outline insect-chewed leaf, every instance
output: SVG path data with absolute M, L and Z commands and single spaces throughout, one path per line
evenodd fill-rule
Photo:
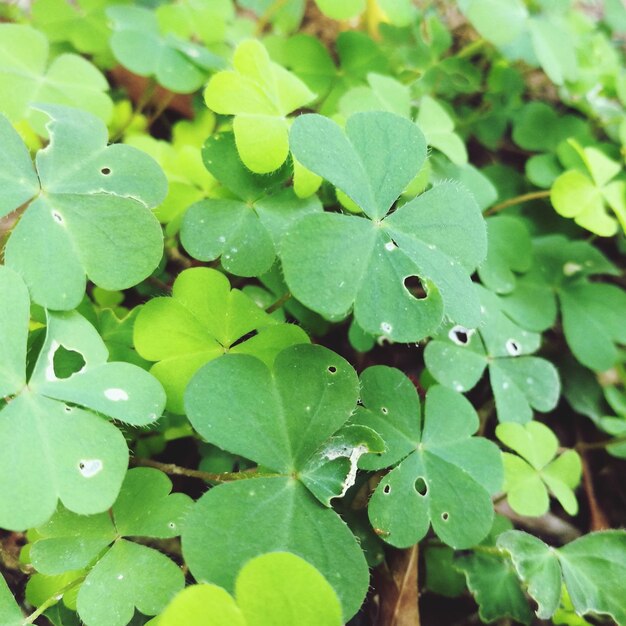
M 58 56 L 49 64 L 49 46 L 47 38 L 40 32 L 26 25 L 2 23 L 0 27 L 0 91 L 3 95 L 0 110 L 12 122 L 27 120 L 39 134 L 45 135 L 46 116 L 39 111 L 29 107 L 33 103 L 66 105 L 79 108 L 99 117 L 104 122 L 109 122 L 114 105 L 107 93 L 108 83 L 100 71 L 87 60 L 76 54 L 65 53 Z
M 134 327 L 134 340 L 138 353 L 149 361 L 156 361 L 151 371 L 163 384 L 167 392 L 167 409 L 179 414 L 184 414 L 183 394 L 194 373 L 203 365 L 227 352 L 254 355 L 270 365 L 281 350 L 290 345 L 309 342 L 309 338 L 301 328 L 292 324 L 281 324 L 257 306 L 253 300 L 238 289 L 231 289 L 228 279 L 219 271 L 208 268 L 192 268 L 181 273 L 175 281 L 171 298 L 163 297 L 155 298 L 142 307 Z M 238 341 L 252 332 L 256 334 L 243 341 Z
M 44 523 L 52 514 L 59 499 L 71 510 L 81 514 L 96 513 L 107 509 L 117 496 L 126 468 L 128 453 L 124 437 L 114 425 L 86 409 L 91 409 L 132 424 L 152 423 L 163 411 L 165 396 L 160 384 L 141 368 L 127 363 L 107 363 L 108 353 L 96 330 L 77 313 L 49 313 L 45 342 L 26 387 L 26 349 L 29 303 L 27 291 L 19 276 L 8 268 L 0 265 L 0 294 L 12 294 L 0 301 L 0 344 L 7 375 L 2 392 L 9 400 L 0 410 L 0 438 L 6 452 L 0 457 L 0 526 L 11 529 L 22 529 Z M 62 363 L 66 354 L 74 355 L 76 365 L 71 361 Z
M 36 167 L 42 192 L 33 199 L 10 236 L 5 252 L 5 263 L 20 273 L 28 286 L 34 302 L 51 309 L 68 310 L 77 306 L 84 295 L 86 276 L 100 287 L 111 290 L 128 288 L 149 276 L 161 259 L 163 237 L 158 222 L 149 210 L 165 197 L 167 183 L 158 165 L 147 155 L 131 147 L 118 144 L 107 146 L 107 129 L 100 120 L 89 113 L 66 107 L 47 105 L 39 108 L 49 116 L 50 145 L 36 154 Z M 20 195 L 8 194 L 12 201 L 27 200 L 26 189 L 32 189 L 32 175 L 26 173 L 23 151 L 19 149 L 16 132 L 9 125 L 1 124 L 3 160 L 17 157 L 25 182 L 20 188 Z
M 295 121 L 291 135 L 291 146 L 295 156 L 304 166 L 327 179 L 359 205 L 371 220 L 358 216 L 325 214 L 303 217 L 286 233 L 280 251 L 287 283 L 298 300 L 330 320 L 345 317 L 353 306 L 356 320 L 365 331 L 397 341 L 416 341 L 434 332 L 445 314 L 461 324 L 477 325 L 479 317 L 479 306 L 469 276 L 486 254 L 486 237 L 484 221 L 473 198 L 458 185 L 442 184 L 404 205 L 385 218 L 392 204 L 417 173 L 425 160 L 426 146 L 422 132 L 410 121 L 390 113 L 365 111 L 349 118 L 345 133 L 332 121 L 317 115 L 304 115 Z M 411 277 L 421 280 L 423 290 L 415 290 L 411 283 Z

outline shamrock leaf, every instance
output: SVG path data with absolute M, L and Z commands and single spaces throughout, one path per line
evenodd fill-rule
M 431 525 L 442 541 L 456 548 L 471 547 L 483 539 L 490 530 L 493 518 L 493 508 L 490 495 L 500 490 L 502 479 L 500 453 L 491 441 L 470 436 L 478 429 L 478 418 L 470 403 L 462 396 L 441 386 L 430 387 L 426 398 L 423 427 L 420 423 L 419 402 L 415 388 L 396 370 L 380 367 L 364 371 L 362 379 L 363 388 L 362 401 L 365 408 L 358 411 L 353 421 L 376 430 L 388 444 L 388 450 L 396 453 L 383 455 L 379 459 L 363 457 L 363 467 L 378 469 L 401 461 L 397 466 L 384 476 L 370 500 L 368 511 L 370 520 L 377 533 L 388 543 L 397 547 L 411 546 L 424 537 Z
M 222 59 L 202 46 L 182 39 L 171 33 L 161 34 L 157 17 L 153 12 L 146 8 L 135 6 L 113 6 L 105 11 L 113 23 L 113 33 L 110 40 L 110 46 L 117 60 L 130 71 L 141 76 L 154 76 L 160 85 L 176 93 L 190 93 L 197 90 L 205 81 L 209 71 L 219 69 L 224 65 Z
M 296 298 L 328 319 L 342 319 L 353 306 L 356 320 L 365 331 L 397 341 L 416 341 L 432 333 L 446 314 L 460 323 L 476 325 L 479 319 L 479 306 L 468 275 L 482 260 L 486 251 L 486 236 L 483 219 L 473 199 L 456 184 L 443 184 L 423 194 L 385 217 L 391 206 L 424 164 L 426 153 L 425 139 L 416 125 L 406 119 L 384 112 L 355 113 L 348 121 L 345 134 L 334 122 L 317 115 L 304 115 L 297 119 L 292 128 L 291 143 L 295 157 L 306 167 L 335 185 L 362 209 L 366 217 L 328 213 L 303 217 L 293 226 L 283 239 L 281 254 L 286 281 Z M 410 277 L 422 279 L 426 296 L 414 296 L 406 286 Z
M 554 209 L 562 216 L 574 219 L 577 224 L 598 235 L 608 237 L 617 233 L 619 223 L 626 233 L 626 183 L 623 179 L 613 180 L 622 171 L 622 165 L 606 156 L 603 152 L 593 147 L 582 147 L 573 140 L 570 142 L 579 154 L 584 165 L 584 169 L 570 169 L 559 176 L 553 183 L 550 196 Z M 617 216 L 617 220 L 608 214 L 606 210 L 607 204 Z
M 365 0 L 315 0 L 318 7 L 326 16 L 336 20 L 345 20 L 353 17 L 361 13 L 365 7 Z
M 136 284 L 150 275 L 160 261 L 162 253 L 162 235 L 160 227 L 150 210 L 164 198 L 167 184 L 158 165 L 148 156 L 130 147 L 117 144 L 107 147 L 107 130 L 103 123 L 89 113 L 66 107 L 48 105 L 39 108 L 49 116 L 50 144 L 35 155 L 36 174 L 24 147 L 10 124 L 0 116 L 1 163 L 14 162 L 8 173 L 18 179 L 0 190 L 0 199 L 3 205 L 0 215 L 5 215 L 32 198 L 31 202 L 13 230 L 5 249 L 5 264 L 22 274 L 35 302 L 51 309 L 69 310 L 76 307 L 83 297 L 87 277 L 100 287 L 111 290 L 124 289 Z
M 154 615 L 160 612 L 177 592 L 184 587 L 184 578 L 180 569 L 169 559 L 154 549 L 123 539 L 128 536 L 145 536 L 165 539 L 179 535 L 181 525 L 193 501 L 183 493 L 170 494 L 172 483 L 163 473 L 151 468 L 136 468 L 128 472 L 111 512 L 92 516 L 78 516 L 60 507 L 47 524 L 37 529 L 37 538 L 30 550 L 31 560 L 38 571 L 51 575 L 79 568 L 90 568 L 77 596 L 78 613 L 87 626 L 124 626 L 130 622 L 136 608 L 145 615 Z
M 522 274 L 528 271 L 532 264 L 532 244 L 529 232 L 524 223 L 519 219 L 511 216 L 500 215 L 486 218 L 488 245 L 487 259 L 478 267 L 478 274 L 482 282 L 487 288 L 496 293 L 509 293 L 514 290 L 516 283 L 516 274 Z
M 181 242 L 190 255 L 202 261 L 211 261 L 219 257 L 223 266 L 228 272 L 242 276 L 257 276 L 270 270 L 284 234 L 294 222 L 303 216 L 322 212 L 322 206 L 316 196 L 302 200 L 297 198 L 292 189 L 279 189 L 287 173 L 282 169 L 269 176 L 261 176 L 252 173 L 242 164 L 237 153 L 234 137 L 230 132 L 209 137 L 203 149 L 203 157 L 207 168 L 235 198 L 231 199 L 210 199 L 194 204 L 186 213 L 181 230 Z
M 367 111 L 387 111 L 409 119 L 411 115 L 411 95 L 409 87 L 390 77 L 371 72 L 367 76 L 368 86 L 357 86 L 352 88 L 343 95 L 339 102 L 339 111 L 346 117 L 358 112 Z
M 175 281 L 171 297 L 152 298 L 139 312 L 134 328 L 134 341 L 138 353 L 149 361 L 157 361 L 150 371 L 165 387 L 168 399 L 167 409 L 178 414 L 184 414 L 183 394 L 190 379 L 201 366 L 226 352 L 253 354 L 270 365 L 278 352 L 290 345 L 309 342 L 305 332 L 295 325 L 279 323 L 257 306 L 255 302 L 239 290 L 231 289 L 227 278 L 216 270 L 208 268 L 192 268 L 181 273 Z M 254 330 L 255 334 L 244 341 L 239 341 Z
M 468 587 L 479 607 L 479 615 L 482 622 L 487 623 L 507 617 L 528 626 L 532 620 L 532 614 L 516 571 L 508 555 L 498 554 L 495 548 L 498 536 L 504 532 L 512 529 L 513 525 L 505 518 L 496 515 L 491 531 L 485 540 L 471 553 L 459 556 L 454 561 L 454 567 L 465 575 Z
M 355 538 L 334 511 L 321 505 L 305 485 L 313 483 L 321 488 L 315 490 L 327 503 L 329 483 L 335 486 L 335 497 L 341 496 L 355 477 L 354 467 L 359 455 L 368 452 L 371 430 L 362 429 L 359 437 L 344 438 L 334 447 L 332 437 L 345 424 L 355 407 L 358 395 L 358 381 L 354 370 L 339 356 L 320 346 L 300 345 L 287 348 L 276 357 L 272 368 L 253 356 L 230 354 L 206 364 L 190 382 L 185 395 L 185 406 L 192 425 L 208 441 L 228 451 L 250 459 L 277 475 L 227 483 L 212 489 L 199 500 L 186 523 L 183 535 L 183 553 L 194 577 L 232 589 L 236 572 L 248 559 L 267 551 L 286 550 L 303 557 L 320 570 L 340 596 L 346 620 L 358 610 L 368 586 L 367 564 Z M 333 470 L 324 472 L 322 480 L 313 459 L 320 448 L 324 448 Z
M 105 511 L 115 500 L 126 470 L 128 452 L 124 438 L 117 428 L 92 411 L 135 425 L 151 424 L 162 412 L 166 400 L 160 384 L 142 369 L 127 363 L 107 363 L 108 353 L 96 330 L 78 313 L 48 313 L 45 341 L 29 378 L 26 374 L 26 352 L 29 318 L 29 301 L 26 287 L 18 275 L 4 266 L 0 267 L 0 395 L 8 400 L 0 409 L 0 440 L 5 451 L 0 458 L 0 526 L 9 529 L 22 529 L 43 523 L 53 514 L 59 498 L 68 509 L 83 515 Z M 62 358 L 69 353 L 77 359 L 77 366 L 62 372 L 67 365 Z
M 534 331 L 542 331 L 555 325 L 558 309 L 556 304 L 560 304 L 564 335 L 571 350 L 579 362 L 591 369 L 605 371 L 612 367 L 618 357 L 617 344 L 626 344 L 626 328 L 622 322 L 626 313 L 626 293 L 615 285 L 588 281 L 590 276 L 605 274 L 614 275 L 618 273 L 617 268 L 598 250 L 584 241 L 571 241 L 560 235 L 551 235 L 534 240 L 533 265 L 529 272 L 518 278 L 515 291 L 501 298 L 502 307 L 508 316 L 525 328 Z
M 80 108 L 97 116 L 104 122 L 109 122 L 114 105 L 107 94 L 108 83 L 99 70 L 87 60 L 75 54 L 60 54 L 48 67 L 49 45 L 45 35 L 28 26 L 2 23 L 0 27 L 0 90 L 3 95 L 0 110 L 12 123 L 27 120 L 38 134 L 45 135 L 46 116 L 39 107 L 35 110 L 29 107 L 32 103 L 66 105 Z
M 497 297 L 480 285 L 475 285 L 481 304 L 481 325 L 473 330 L 460 325 L 449 325 L 427 345 L 424 355 L 426 366 L 437 381 L 458 391 L 468 391 L 474 387 L 488 368 L 498 416 L 501 422 L 526 422 L 532 419 L 532 408 L 545 413 L 557 405 L 560 393 L 560 384 L 557 371 L 551 363 L 539 357 L 529 356 L 539 348 L 540 335 L 524 330 L 503 313 L 501 304 Z
M 289 153 L 288 131 L 289 123 L 287 115 L 311 101 L 315 96 L 302 81 L 279 65 L 271 61 L 267 51 L 261 43 L 255 40 L 248 40 L 239 44 L 233 55 L 234 70 L 221 71 L 212 77 L 205 91 L 205 101 L 208 107 L 217 113 L 235 116 L 233 127 L 237 147 L 241 160 L 252 171 L 260 174 L 274 171 L 283 164 Z
M 340 603 L 333 589 L 319 572 L 311 565 L 296 555 L 284 552 L 273 552 L 250 559 L 240 570 L 235 583 L 235 600 L 222 588 L 207 584 L 191 586 L 180 593 L 154 622 L 154 626 L 176 626 L 183 623 L 199 626 L 249 626 L 267 624 L 298 624 L 302 626 L 339 626 L 343 623 Z
M 465 143 L 454 131 L 454 121 L 443 106 L 429 96 L 425 95 L 421 99 L 416 122 L 423 131 L 429 145 L 443 153 L 455 164 L 463 165 L 467 163 L 468 157 Z
M 0 622 L 5 626 L 21 626 L 23 623 L 24 617 L 19 607 L 5 581 L 4 579 L 0 574 Z
M 559 502 L 569 515 L 575 515 L 578 511 L 578 505 L 573 490 L 579 483 L 582 471 L 580 456 L 573 450 L 567 450 L 555 458 L 558 450 L 558 440 L 552 431 L 542 423 L 533 421 L 524 425 L 513 423 L 497 425 L 496 436 L 508 447 L 521 455 L 517 456 L 503 452 L 504 474 L 505 478 L 504 489 L 511 508 L 520 515 L 541 516 L 549 510 L 548 490 Z
M 611 530 L 591 533 L 575 540 L 560 548 L 553 548 L 525 532 L 511 530 L 499 536 L 497 546 L 510 553 L 519 577 L 527 586 L 528 593 L 538 603 L 537 614 L 542 620 L 550 618 L 558 610 L 563 581 L 575 611 L 579 615 L 590 613 L 610 615 L 618 624 L 626 623 L 626 609 L 623 602 L 626 573 L 626 533 L 622 530 Z

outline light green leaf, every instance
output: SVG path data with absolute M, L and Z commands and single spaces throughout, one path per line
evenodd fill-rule
M 196 580 L 212 582 L 232 591 L 236 584 L 235 577 L 242 566 L 252 558 L 267 552 L 286 551 L 296 554 L 315 566 L 331 585 L 341 601 L 344 622 L 350 619 L 360 607 L 368 587 L 368 568 L 362 552 L 356 539 L 333 510 L 322 507 L 298 481 L 285 477 L 245 480 L 224 484 L 212 489 L 199 500 L 187 521 L 183 533 L 183 554 Z
M 484 38 L 498 46 L 502 46 L 513 42 L 524 30 L 528 16 L 528 10 L 522 0 L 508 0 L 504 2 L 497 0 L 465 0 L 460 3 L 460 7 L 472 24 Z
M 484 439 L 470 437 L 478 427 L 478 419 L 470 403 L 457 393 L 440 386 L 430 387 L 426 400 L 424 424 L 420 435 L 418 415 L 414 417 L 413 438 L 415 451 L 382 479 L 370 500 L 368 511 L 371 523 L 385 541 L 397 547 L 407 547 L 419 541 L 432 525 L 435 532 L 443 542 L 456 548 L 468 548 L 481 541 L 488 533 L 493 521 L 493 511 L 490 494 L 500 490 L 502 478 L 500 454 L 494 444 Z
M 245 40 L 236 48 L 233 59 L 234 70 L 222 71 L 212 77 L 205 91 L 205 102 L 209 108 L 220 114 L 235 115 L 234 126 L 235 139 L 241 160 L 252 171 L 258 173 L 269 173 L 279 168 L 287 158 L 289 150 L 287 115 L 311 101 L 315 96 L 302 81 L 279 65 L 271 61 L 265 47 L 257 40 Z
M 576 50 L 566 29 L 549 16 L 536 16 L 528 19 L 528 28 L 534 51 L 542 68 L 553 82 L 558 85 L 562 85 L 567 81 L 575 81 L 578 76 L 578 65 L 576 57 Z
M 255 302 L 239 290 L 231 290 L 228 279 L 218 271 L 208 268 L 194 268 L 183 271 L 177 278 L 172 289 L 172 297 L 156 297 L 141 308 L 134 327 L 134 341 L 138 353 L 149 361 L 157 361 L 150 371 L 163 383 L 167 393 L 167 408 L 179 414 L 184 414 L 183 393 L 192 376 L 203 365 L 228 351 L 254 355 L 270 365 L 281 350 L 289 345 L 309 342 L 306 333 L 296 325 L 279 323 L 257 306 Z M 241 338 L 252 332 L 257 334 L 233 347 Z
M 107 130 L 102 122 L 88 113 L 64 107 L 48 105 L 40 108 L 49 116 L 50 145 L 36 154 L 36 167 L 42 189 L 25 212 L 11 234 L 5 250 L 5 263 L 23 276 L 35 302 L 52 309 L 68 310 L 77 306 L 83 297 L 87 277 L 100 287 L 111 290 L 128 288 L 149 276 L 159 262 L 162 254 L 162 236 L 160 225 L 149 210 L 164 198 L 167 184 L 158 165 L 148 156 L 130 147 L 118 144 L 107 146 Z
M 2 23 L 0 27 L 0 91 L 3 95 L 0 111 L 12 122 L 27 120 L 38 134 L 45 135 L 46 117 L 41 111 L 30 109 L 32 103 L 64 105 L 79 108 L 96 116 L 106 123 L 111 117 L 113 105 L 107 93 L 108 83 L 98 69 L 87 60 L 75 54 L 61 54 L 48 65 L 49 49 L 48 41 L 42 33 L 26 25 Z
M 110 40 L 111 49 L 119 62 L 134 73 L 143 76 L 154 76 L 159 84 L 173 92 L 182 93 L 190 93 L 197 90 L 205 81 L 210 70 L 220 69 L 223 65 L 222 59 L 202 46 L 179 38 L 173 34 L 161 34 L 157 17 L 151 10 L 137 6 L 112 6 L 105 12 L 112 21 L 113 33 Z
M 461 165 L 467 163 L 468 157 L 465 143 L 454 131 L 454 122 L 444 107 L 428 95 L 424 95 L 421 100 L 416 121 L 418 125 L 423 131 L 428 144 L 443 153 L 454 163 Z
M 315 0 L 320 10 L 327 16 L 336 20 L 345 20 L 353 17 L 362 12 L 365 7 L 365 0 Z
M 20 626 L 23 624 L 24 616 L 2 576 L 0 576 L 0 622 L 5 626 Z
M 390 77 L 375 73 L 368 73 L 367 78 L 368 86 L 361 86 L 353 87 L 342 96 L 339 102 L 339 109 L 342 114 L 347 117 L 357 112 L 368 111 L 387 111 L 409 119 L 411 115 L 411 96 L 410 89 L 400 82 Z

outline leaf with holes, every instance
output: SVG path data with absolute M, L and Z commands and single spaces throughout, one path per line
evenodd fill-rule
M 41 104 L 65 105 L 79 108 L 96 116 L 104 122 L 109 122 L 113 109 L 113 104 L 107 93 L 108 83 L 100 71 L 87 60 L 75 54 L 65 53 L 58 56 L 49 64 L 49 46 L 47 38 L 40 32 L 26 25 L 2 23 L 0 27 L 0 91 L 3 95 L 0 110 L 11 122 L 28 121 L 37 133 L 45 135 L 47 118 L 40 108 Z M 32 103 L 37 103 L 37 108 L 31 108 Z
M 326 213 L 303 217 L 285 234 L 280 252 L 287 283 L 296 298 L 329 320 L 345 318 L 353 307 L 356 322 L 366 331 L 396 341 L 416 341 L 434 332 L 446 314 L 456 321 L 472 326 L 479 322 L 479 306 L 469 275 L 485 256 L 486 240 L 484 221 L 473 199 L 458 185 L 442 184 L 416 198 L 386 217 L 392 205 L 423 165 L 426 155 L 425 139 L 417 126 L 404 118 L 385 112 L 356 113 L 348 120 L 345 133 L 333 122 L 318 115 L 303 115 L 293 124 L 290 143 L 295 156 L 305 167 L 330 181 L 360 207 L 367 217 Z M 420 279 L 425 291 L 412 291 L 414 278 Z
M 139 367 L 126 363 L 109 363 L 107 350 L 94 327 L 77 313 L 48 313 L 45 341 L 30 377 L 26 377 L 26 349 L 29 318 L 29 301 L 26 287 L 17 274 L 8 268 L 0 265 L 0 359 L 3 376 L 0 381 L 0 393 L 9 400 L 0 410 L 0 441 L 5 451 L 0 458 L 0 526 L 10 529 L 23 529 L 43 523 L 53 514 L 59 498 L 68 509 L 83 515 L 105 511 L 115 500 L 126 470 L 128 453 L 124 438 L 118 429 L 95 412 L 135 425 L 144 425 L 154 422 L 164 409 L 165 395 L 159 382 Z
M 204 261 L 211 261 L 220 258 L 222 265 L 228 272 L 242 276 L 257 276 L 268 272 L 273 265 L 284 234 L 294 222 L 304 216 L 322 212 L 322 206 L 316 196 L 300 200 L 291 189 L 281 188 L 287 174 L 286 168 L 282 168 L 272 175 L 261 176 L 250 172 L 239 159 L 233 133 L 224 133 L 210 137 L 203 147 L 203 159 L 208 170 L 236 197 L 227 199 L 208 199 L 193 205 L 186 213 L 181 227 L 181 242 L 192 257 Z
M 525 532 L 511 530 L 501 535 L 496 545 L 510 554 L 519 577 L 527 587 L 528 594 L 537 602 L 537 616 L 542 619 L 550 618 L 558 608 L 563 582 L 576 613 L 581 616 L 590 613 L 610 616 L 619 624 L 626 623 L 626 610 L 623 600 L 626 575 L 626 532 L 622 530 L 610 530 L 590 533 L 558 548 L 553 548 Z
M 153 76 L 159 84 L 175 93 L 192 93 L 203 85 L 210 71 L 223 68 L 224 63 L 222 59 L 201 45 L 182 39 L 171 33 L 161 34 L 159 22 L 154 12 L 140 6 L 112 6 L 106 12 L 112 23 L 113 32 L 110 41 L 110 46 L 116 58 L 122 65 L 140 76 Z
M 533 265 L 529 272 L 518 278 L 515 291 L 501 298 L 502 307 L 509 317 L 526 329 L 537 331 L 542 331 L 554 326 L 560 304 L 564 336 L 573 354 L 580 363 L 597 371 L 605 371 L 612 367 L 618 358 L 617 344 L 626 344 L 626 326 L 622 323 L 626 313 L 626 292 L 615 285 L 590 281 L 589 277 L 601 275 L 618 275 L 618 270 L 600 251 L 584 241 L 571 241 L 560 235 L 551 235 L 533 240 Z
M 503 452 L 504 474 L 505 478 L 504 489 L 511 508 L 520 515 L 533 516 L 541 516 L 549 510 L 549 493 L 555 497 L 569 515 L 577 515 L 578 505 L 573 490 L 580 482 L 582 467 L 579 455 L 572 449 L 557 455 L 559 443 L 553 432 L 542 423 L 533 421 L 523 425 L 514 423 L 500 424 L 496 429 L 496 435 L 500 441 L 520 456 Z
M 253 300 L 239 290 L 230 288 L 229 280 L 217 270 L 207 268 L 194 268 L 183 271 L 177 278 L 172 289 L 172 297 L 160 297 L 152 299 L 141 308 L 134 326 L 134 341 L 138 353 L 149 361 L 156 361 L 150 372 L 165 385 L 168 411 L 184 414 L 183 394 L 194 373 L 204 364 L 228 352 L 254 355 L 270 365 L 281 350 L 290 345 L 309 342 L 306 332 L 294 324 L 282 324 L 259 308 Z M 255 335 L 246 338 L 251 332 Z
M 276 475 L 229 483 L 214 488 L 199 500 L 183 531 L 183 551 L 194 577 L 232 589 L 235 573 L 246 560 L 264 552 L 279 550 L 294 552 L 316 566 L 329 581 L 341 599 L 345 618 L 351 617 L 359 607 L 367 588 L 367 565 L 355 538 L 334 512 L 321 504 L 315 497 L 326 503 L 333 497 L 341 497 L 354 480 L 359 456 L 368 452 L 371 441 L 379 448 L 380 440 L 367 428 L 347 433 L 340 430 L 355 409 L 358 396 L 358 378 L 346 360 L 320 346 L 299 345 L 286 348 L 277 356 L 272 367 L 249 355 L 230 354 L 210 362 L 197 372 L 186 390 L 185 403 L 190 422 L 206 440 L 228 451 L 250 459 Z M 318 471 L 320 450 L 334 470 Z M 321 533 L 325 542 L 317 540 Z
M 478 284 L 475 288 L 480 297 L 482 315 L 481 324 L 475 330 L 459 325 L 448 325 L 445 330 L 427 345 L 424 355 L 426 366 L 437 381 L 457 391 L 468 391 L 474 387 L 488 367 L 498 417 L 501 422 L 526 422 L 532 419 L 533 409 L 543 412 L 551 411 L 557 404 L 560 394 L 560 382 L 556 368 L 548 361 L 539 357 L 529 356 L 539 348 L 540 335 L 524 330 L 503 313 L 501 304 L 497 297 Z
M 125 289 L 149 277 L 161 259 L 163 238 L 160 227 L 149 209 L 163 200 L 166 190 L 166 181 L 158 165 L 148 156 L 130 147 L 116 144 L 107 147 L 107 129 L 101 121 L 88 113 L 65 107 L 48 105 L 39 108 L 49 116 L 50 145 L 36 154 L 35 165 L 41 189 L 34 185 L 34 170 L 26 164 L 25 152 L 16 133 L 4 119 L 0 124 L 1 142 L 0 162 L 14 161 L 13 171 L 19 174 L 19 180 L 0 192 L 0 199 L 7 202 L 3 214 L 13 210 L 28 200 L 32 200 L 12 232 L 5 249 L 5 263 L 22 275 L 35 302 L 50 309 L 67 310 L 77 307 L 83 297 L 87 277 L 97 285 L 110 290 Z
M 154 626 L 177 626 L 184 623 L 199 626 L 257 626 L 273 624 L 298 624 L 302 626 L 339 626 L 343 623 L 340 603 L 335 592 L 322 575 L 310 564 L 296 555 L 284 552 L 273 552 L 250 559 L 240 571 L 235 582 L 235 600 L 222 588 L 207 584 L 191 586 L 180 593 L 154 622 Z
M 369 518 L 377 534 L 388 543 L 397 547 L 408 547 L 423 539 L 431 525 L 443 542 L 456 548 L 468 548 L 480 542 L 490 530 L 493 519 L 491 496 L 502 487 L 502 465 L 499 450 L 491 441 L 471 435 L 478 429 L 478 418 L 470 403 L 462 396 L 444 387 L 432 386 L 427 393 L 422 426 L 419 411 L 419 402 L 415 388 L 398 372 L 384 368 L 372 368 L 364 372 L 362 400 L 364 408 L 355 415 L 354 422 L 376 429 L 396 454 L 381 457 L 381 463 L 364 456 L 362 464 L 372 470 L 400 460 L 399 464 L 383 477 L 370 500 L 368 510 Z
M 288 115 L 312 100 L 315 96 L 299 78 L 271 60 L 265 47 L 257 40 L 247 40 L 239 44 L 234 53 L 233 60 L 234 70 L 223 71 L 213 76 L 205 90 L 205 101 L 208 107 L 217 113 L 235 116 L 233 126 L 236 143 L 241 160 L 252 171 L 260 174 L 274 171 L 284 163 L 289 153 L 288 131 L 289 125 Z
M 151 537 L 164 539 L 178 536 L 193 501 L 183 493 L 170 494 L 172 483 L 161 471 L 150 468 L 136 468 L 128 472 L 111 512 L 90 516 L 76 515 L 61 507 L 47 523 L 37 529 L 37 538 L 30 550 L 31 561 L 38 571 L 51 575 L 89 567 L 88 573 L 78 592 L 77 603 L 78 613 L 87 626 L 124 626 L 131 621 L 136 607 L 144 615 L 158 614 L 184 585 L 183 573 L 172 561 L 154 549 L 128 541 L 122 537 L 134 536 Z

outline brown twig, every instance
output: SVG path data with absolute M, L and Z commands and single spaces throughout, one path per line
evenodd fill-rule
M 238 472 L 212 473 L 184 467 L 169 463 L 164 463 L 146 458 L 135 457 L 131 459 L 131 463 L 136 466 L 149 467 L 158 469 L 169 475 L 176 475 L 194 478 L 209 482 L 229 482 L 256 477 L 260 477 L 277 476 L 277 474 L 262 474 L 257 472 L 256 468 L 251 469 Z

